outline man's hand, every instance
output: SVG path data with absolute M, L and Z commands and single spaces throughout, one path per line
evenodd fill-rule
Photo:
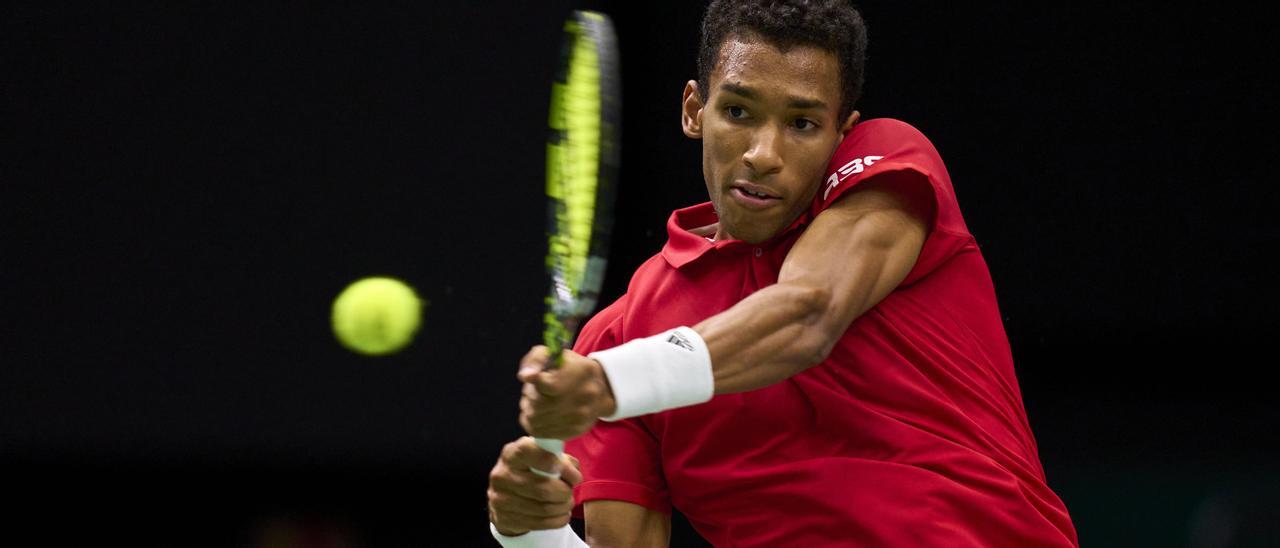
M 568 440 L 587 432 L 599 417 L 612 415 L 617 407 L 603 369 L 598 362 L 566 349 L 563 353 L 560 368 L 543 371 L 550 358 L 548 350 L 545 346 L 534 346 L 521 361 L 518 379 L 524 383 L 520 405 L 520 424 L 530 435 L 541 438 Z
M 566 453 L 564 460 L 558 461 L 556 456 L 539 448 L 531 437 L 524 437 L 506 445 L 490 474 L 488 493 L 490 520 L 502 535 L 517 536 L 532 530 L 558 529 L 569 522 L 573 505 L 572 487 L 582 481 L 577 459 Z M 530 472 L 530 467 L 560 472 L 560 478 L 550 478 Z

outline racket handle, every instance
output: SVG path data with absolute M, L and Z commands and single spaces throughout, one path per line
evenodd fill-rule
M 553 454 L 558 458 L 562 457 L 564 453 L 564 440 L 541 438 L 535 438 L 535 443 L 544 450 Z M 530 470 L 536 474 L 546 477 L 558 479 L 561 475 L 558 473 L 550 473 L 531 467 Z

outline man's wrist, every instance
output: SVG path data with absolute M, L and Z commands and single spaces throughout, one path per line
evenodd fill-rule
M 610 416 L 616 413 L 617 406 L 611 384 L 603 366 L 598 360 L 592 359 L 591 362 L 596 379 L 600 384 L 602 388 L 602 396 L 599 401 L 597 416 L 602 417 Z
M 520 536 L 512 537 L 504 534 L 497 530 L 496 526 L 491 522 L 491 535 L 505 548 L 589 548 L 587 544 L 581 540 L 568 524 L 557 529 L 528 531 Z
M 601 364 L 613 401 L 613 412 L 599 417 L 606 421 L 613 421 L 706 402 L 714 396 L 714 376 L 709 352 L 704 340 L 691 328 L 682 326 L 650 337 L 636 339 L 614 348 L 592 353 L 588 356 Z

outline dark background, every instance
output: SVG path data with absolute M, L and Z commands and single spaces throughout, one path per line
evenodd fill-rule
M 693 70 L 702 3 L 501 2 L 328 5 L 8 5 L 1 9 L 0 154 L 0 463 L 6 496 L 19 510 L 5 516 L 6 531 L 59 545 L 80 537 L 136 545 L 267 545 L 345 539 L 364 546 L 488 545 L 485 478 L 503 443 L 518 438 L 516 360 L 540 335 L 545 109 L 563 19 L 572 8 L 600 8 L 614 16 L 619 35 L 624 85 L 623 176 L 606 295 L 618 296 L 630 271 L 661 246 L 669 210 L 704 200 L 698 145 L 678 130 L 678 94 Z M 1085 546 L 1247 546 L 1280 542 L 1273 492 L 1280 486 L 1280 412 L 1272 382 L 1276 268 L 1266 261 L 1280 239 L 1270 216 L 1278 195 L 1268 168 L 1276 153 L 1274 87 L 1265 76 L 1275 33 L 1261 14 L 1193 6 L 1061 3 L 1048 6 L 862 2 L 872 38 L 863 116 L 905 119 L 931 138 L 948 164 L 967 221 L 989 262 L 1049 484 L 1067 503 Z M 419 339 L 400 355 L 372 360 L 341 350 L 328 328 L 328 306 L 347 282 L 376 273 L 403 277 L 431 301 Z M 697 545 L 679 523 L 674 545 Z

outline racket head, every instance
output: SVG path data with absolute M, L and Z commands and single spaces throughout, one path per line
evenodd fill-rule
M 556 78 L 552 86 L 547 153 L 546 193 L 548 198 L 547 225 L 548 251 L 546 265 L 550 280 L 544 317 L 544 342 L 557 364 L 562 349 L 570 343 L 580 323 L 596 306 L 607 263 L 608 244 L 613 222 L 613 207 L 619 158 L 620 96 L 616 35 L 609 17 L 597 12 L 575 11 L 567 21 Z

